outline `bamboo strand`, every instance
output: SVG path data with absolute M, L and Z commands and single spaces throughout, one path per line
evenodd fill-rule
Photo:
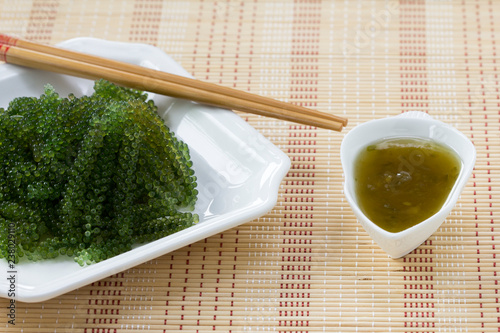
M 350 309 L 355 303 L 359 312 L 369 311 L 374 312 L 384 312 L 405 305 L 411 311 L 426 311 L 420 308 L 415 303 L 443 304 L 448 300 L 464 303 L 454 305 L 466 307 L 465 302 L 475 296 L 471 294 L 461 294 L 460 299 L 447 298 L 437 292 L 431 292 L 421 291 L 421 293 L 433 294 L 435 298 L 429 298 L 425 301 L 408 297 L 411 293 L 395 293 L 399 297 L 390 302 L 382 295 L 373 295 L 360 292 L 358 299 L 346 300 L 350 293 L 341 289 L 338 297 L 331 297 L 309 293 L 306 297 L 289 299 L 281 297 L 279 293 L 261 293 L 257 296 L 244 297 L 240 296 L 234 297 L 222 294 L 210 296 L 203 295 L 196 297 L 195 293 L 179 293 L 168 295 L 158 295 L 157 297 L 137 296 L 138 300 L 134 298 L 120 300 L 119 306 L 110 304 L 109 308 L 119 308 L 119 314 L 108 313 L 109 318 L 125 316 L 126 310 L 139 312 L 137 308 L 133 309 L 134 304 L 144 304 L 144 311 L 151 317 L 166 315 L 165 310 L 168 310 L 168 315 L 174 315 L 182 312 L 187 315 L 199 312 L 214 311 L 214 306 L 221 315 L 230 309 L 235 317 L 245 315 L 240 311 L 249 311 L 243 309 L 254 308 L 284 310 L 292 312 L 304 310 L 308 310 L 314 313 L 323 308 L 327 308 L 331 311 L 338 309 Z M 489 309 L 495 309 L 495 302 L 489 302 L 485 301 L 483 310 L 471 307 L 467 310 L 472 314 L 478 314 Z M 47 307 L 44 303 L 44 310 L 60 310 L 56 315 L 61 316 L 74 314 L 75 309 L 65 309 L 61 307 Z M 87 306 L 91 309 L 101 309 L 102 305 L 97 298 L 96 303 Z M 22 316 L 29 317 L 29 311 Z M 403 294 L 407 294 L 407 298 L 403 298 Z M 82 303 L 81 307 L 88 307 Z M 160 309 L 154 312 L 155 307 Z M 454 313 L 459 316 L 464 314 Z M 184 310 L 180 310 L 183 306 Z
M 385 323 L 387 319 L 378 317 L 372 315 L 388 312 L 386 311 L 379 311 L 375 308 L 363 309 L 350 304 L 343 307 L 330 307 L 326 305 L 324 310 L 319 313 L 309 309 L 309 315 L 302 314 L 301 311 L 308 311 L 307 308 L 296 310 L 281 308 L 274 308 L 271 306 L 262 306 L 258 304 L 254 305 L 244 309 L 240 309 L 229 308 L 221 310 L 212 308 L 208 308 L 204 311 L 200 309 L 184 310 L 169 309 L 150 314 L 149 326 L 163 326 L 165 319 L 169 325 L 177 322 L 187 324 L 191 319 L 195 325 L 196 319 L 203 320 L 215 320 L 219 321 L 232 320 L 244 320 L 248 317 L 254 316 L 269 317 L 274 321 L 296 320 L 301 317 L 304 320 L 308 320 L 312 323 L 318 323 L 322 322 L 327 325 L 335 322 L 342 317 L 346 319 L 356 317 L 365 318 L 367 323 Z M 471 309 L 471 314 L 477 314 L 468 318 L 472 323 L 478 323 L 493 324 L 498 320 L 493 315 L 489 318 L 480 318 L 480 311 L 475 311 Z M 143 319 L 136 315 L 135 318 L 128 318 L 125 314 L 122 316 L 111 316 L 108 318 L 120 318 L 132 322 Z M 432 312 L 432 309 L 413 309 L 407 312 L 424 313 Z M 446 315 L 452 318 L 463 316 L 463 313 L 454 313 L 450 312 Z M 396 322 L 405 322 L 409 319 L 404 317 L 392 319 Z M 47 319 L 57 317 L 57 315 L 48 315 Z M 322 315 L 328 309 L 328 316 Z M 231 310 L 233 316 L 226 312 Z M 178 318 L 184 314 L 184 319 Z

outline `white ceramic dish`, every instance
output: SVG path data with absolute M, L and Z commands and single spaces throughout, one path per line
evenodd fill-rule
M 381 248 L 393 258 L 402 257 L 416 248 L 436 231 L 443 222 L 455 205 L 472 172 L 476 157 L 476 150 L 472 143 L 465 135 L 449 125 L 434 119 L 426 113 L 413 111 L 393 117 L 370 121 L 355 127 L 344 138 L 341 145 L 341 160 L 345 178 L 344 189 L 346 197 L 356 217 L 366 231 Z M 353 178 L 353 170 L 354 162 L 361 149 L 371 142 L 391 137 L 416 137 L 432 139 L 448 146 L 457 152 L 463 162 L 462 169 L 455 184 L 442 208 L 436 214 L 424 221 L 406 230 L 395 233 L 389 232 L 379 227 L 367 218 L 358 206 L 355 194 L 355 186 Z
M 278 189 L 290 166 L 290 160 L 286 155 L 233 112 L 226 110 L 198 105 L 192 102 L 151 94 L 150 96 L 157 104 L 161 115 L 172 130 L 189 145 L 196 175 L 198 179 L 199 200 L 194 211 L 200 215 L 200 223 L 175 234 L 141 246 L 121 255 L 87 267 L 81 267 L 70 258 L 63 258 L 33 263 L 21 263 L 15 266 L 15 300 L 30 302 L 43 301 L 127 269 L 174 250 L 254 219 L 268 212 L 276 204 Z M 52 84 L 62 97 L 70 93 L 77 95 L 92 93 L 93 81 L 8 65 L 0 65 L 0 107 L 6 107 L 15 96 L 39 96 L 43 91 L 43 86 L 47 83 Z M 160 50 L 150 45 L 113 42 L 90 38 L 78 38 L 64 42 L 59 46 L 161 70 L 180 75 L 190 76 L 183 68 Z M 0 296 L 8 297 L 10 286 L 6 273 L 10 270 L 5 259 L 0 259 Z

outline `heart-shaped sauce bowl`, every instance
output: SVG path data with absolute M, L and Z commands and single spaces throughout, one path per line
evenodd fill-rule
M 342 166 L 344 174 L 344 193 L 358 221 L 377 244 L 392 258 L 398 258 L 407 254 L 416 248 L 432 235 L 441 225 L 454 207 L 462 192 L 474 168 L 476 157 L 476 150 L 472 142 L 462 133 L 455 128 L 441 121 L 435 119 L 426 113 L 417 111 L 410 111 L 396 116 L 369 121 L 355 127 L 346 134 L 342 142 L 340 152 Z M 447 198 L 439 211 L 425 220 L 411 227 L 399 232 L 390 232 L 383 229 L 368 218 L 360 207 L 355 188 L 354 172 L 357 158 L 361 150 L 371 143 L 390 138 L 415 138 L 431 140 L 448 147 L 458 155 L 462 163 L 460 172 Z

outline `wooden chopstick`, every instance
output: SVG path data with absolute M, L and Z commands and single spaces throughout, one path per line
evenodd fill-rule
M 206 82 L 147 68 L 140 66 L 69 50 L 36 43 L 0 34 L 0 60 L 9 63 L 49 71 L 90 79 L 97 79 L 101 78 L 127 87 L 194 101 L 204 104 L 251 113 L 333 130 L 340 131 L 347 123 L 347 119 L 333 115 L 234 89 L 229 88 Z

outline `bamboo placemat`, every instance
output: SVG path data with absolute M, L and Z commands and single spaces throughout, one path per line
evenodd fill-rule
M 81 36 L 154 44 L 169 54 L 197 78 L 345 116 L 350 120 L 349 127 L 340 133 L 244 114 L 239 114 L 292 158 L 292 168 L 283 181 L 276 206 L 265 216 L 51 300 L 39 303 L 17 303 L 15 326 L 9 325 L 6 311 L 8 300 L 0 299 L 0 332 L 120 332 L 124 331 L 265 332 L 500 332 L 497 256 L 500 179 L 500 99 L 497 60 L 497 43 L 500 32 L 500 3 L 493 1 L 330 1 L 307 0 L 285 1 L 208 1 L 103 0 L 75 1 L 50 0 L 18 1 L 0 0 L 0 31 L 51 44 Z M 358 123 L 410 110 L 421 110 L 458 128 L 473 140 L 478 152 L 476 168 L 459 202 L 440 229 L 415 251 L 400 259 L 392 260 L 375 245 L 357 222 L 343 196 L 339 148 L 343 135 Z

